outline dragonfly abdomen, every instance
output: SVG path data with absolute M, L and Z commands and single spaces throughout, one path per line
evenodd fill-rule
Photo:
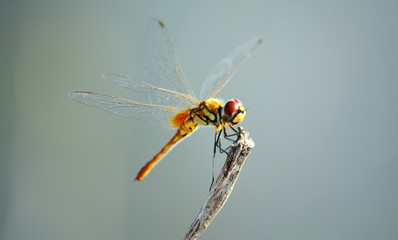
M 181 124 L 179 128 L 175 134 L 163 148 L 144 166 L 136 176 L 136 180 L 140 181 L 141 180 L 158 164 L 167 154 L 169 152 L 183 139 L 193 133 L 197 128 L 198 124 L 194 122 L 191 118 L 189 118 Z

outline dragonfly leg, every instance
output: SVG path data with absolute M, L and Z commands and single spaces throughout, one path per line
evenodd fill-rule
M 221 147 L 221 141 L 220 137 L 222 132 L 222 130 L 221 130 L 215 133 L 214 147 L 213 154 L 213 159 L 214 159 L 217 151 L 217 147 L 220 151 L 220 153 L 228 153 L 223 149 Z
M 224 138 L 234 143 L 238 142 L 240 131 L 237 130 L 230 126 L 231 128 L 235 133 L 231 134 L 227 134 L 226 129 L 227 128 L 221 128 L 221 130 L 217 131 L 217 128 L 215 132 L 214 143 L 213 153 L 212 172 L 212 179 L 211 184 L 209 190 L 210 191 L 213 184 L 215 180 L 214 174 L 215 162 L 215 156 L 218 148 L 221 154 L 222 153 L 228 154 L 228 152 L 227 152 L 230 148 L 230 146 L 224 149 L 221 146 L 221 134 L 223 133 Z M 232 137 L 237 137 L 234 139 L 230 138 Z
M 217 128 L 215 132 L 214 143 L 213 155 L 212 164 L 212 180 L 210 185 L 209 190 L 210 191 L 215 179 L 214 168 L 215 170 L 215 157 L 217 150 L 217 148 L 220 148 L 219 143 L 220 139 L 221 131 L 217 131 Z
M 210 191 L 213 184 L 215 180 L 215 176 L 214 172 L 215 166 L 215 156 L 217 151 L 217 147 L 219 149 L 221 153 L 223 152 L 227 154 L 227 152 L 223 149 L 221 147 L 221 141 L 220 137 L 222 133 L 223 129 L 222 129 L 219 131 L 218 132 L 216 128 L 215 134 L 214 141 L 213 158 L 212 163 L 212 179 L 211 184 L 209 190 Z
M 239 136 L 240 132 L 234 128 L 230 125 L 228 126 L 235 132 L 231 134 L 227 134 L 226 129 L 224 131 L 224 138 L 228 140 L 234 142 L 232 143 L 236 143 L 236 142 L 238 139 L 239 138 L 235 136 Z M 231 137 L 236 137 L 235 139 L 231 139 Z
M 220 153 L 224 153 L 228 154 L 226 150 L 224 150 L 221 146 L 221 139 L 220 137 L 223 131 L 224 131 L 224 137 L 225 135 L 225 129 L 221 129 L 218 133 L 217 138 L 215 144 L 218 149 L 219 149 Z
M 224 129 L 224 138 L 234 143 L 236 143 L 237 142 L 239 138 L 239 134 L 242 133 L 238 130 L 237 130 L 230 125 L 228 126 L 235 132 L 231 134 L 227 134 L 226 129 Z M 229 146 L 225 149 L 223 149 L 225 153 L 226 152 L 230 149 L 230 146 Z M 236 137 L 234 139 L 230 138 L 232 137 Z M 221 148 L 221 145 L 220 146 Z

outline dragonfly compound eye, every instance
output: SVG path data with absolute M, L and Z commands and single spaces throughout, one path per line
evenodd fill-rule
M 237 113 L 239 108 L 239 103 L 234 100 L 231 100 L 227 102 L 224 107 L 224 114 L 230 116 Z
M 234 124 L 237 124 L 241 122 L 245 118 L 246 114 L 246 112 L 241 101 L 237 99 L 234 99 L 227 102 L 224 107 L 224 121 L 227 122 Z

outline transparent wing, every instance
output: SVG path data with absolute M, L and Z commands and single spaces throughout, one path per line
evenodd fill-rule
M 169 106 L 165 106 L 150 104 L 145 104 L 117 97 L 109 96 L 102 94 L 95 93 L 91 92 L 81 91 L 69 92 L 68 94 L 70 97 L 79 102 L 104 110 L 111 113 L 124 116 L 136 118 L 144 121 L 148 121 L 154 124 L 169 128 L 173 128 L 170 124 L 170 120 L 175 114 L 184 110 L 184 109 L 176 107 Z
M 219 62 L 211 72 L 203 84 L 200 94 L 200 99 L 204 100 L 215 97 L 215 96 L 229 81 L 235 73 L 246 60 L 250 57 L 253 50 L 262 42 L 262 38 L 254 38 L 244 43 L 236 48 L 229 57 L 226 58 Z
M 157 19 L 149 19 L 144 26 L 145 28 L 143 56 L 144 62 L 144 80 L 154 86 L 164 89 L 170 90 L 194 97 L 195 95 L 186 79 L 181 67 L 178 57 L 173 47 L 169 36 L 165 27 L 164 23 Z M 151 104 L 161 104 L 163 99 L 155 95 L 147 95 Z
M 199 100 L 192 96 L 183 93 L 177 92 L 170 90 L 157 87 L 145 82 L 140 81 L 132 78 L 128 78 L 127 76 L 120 74 L 104 74 L 103 77 L 108 81 L 115 84 L 133 91 L 146 93 L 147 96 L 154 98 L 158 98 L 163 105 L 175 106 L 179 107 L 188 108 L 199 104 Z

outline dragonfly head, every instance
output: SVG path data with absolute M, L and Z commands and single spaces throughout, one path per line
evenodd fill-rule
M 237 99 L 232 99 L 227 102 L 224 107 L 222 115 L 222 118 L 225 123 L 229 123 L 232 125 L 238 124 L 238 123 L 242 122 L 246 115 L 246 112 L 243 105 L 241 101 Z

